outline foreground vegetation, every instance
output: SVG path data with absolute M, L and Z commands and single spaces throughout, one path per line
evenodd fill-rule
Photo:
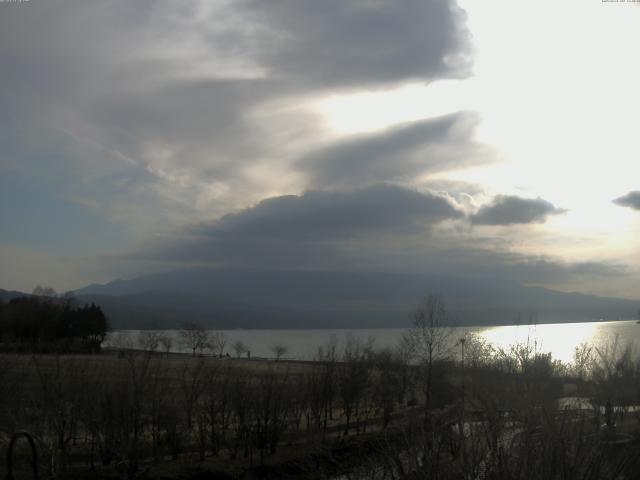
M 506 351 L 495 349 L 473 336 L 453 340 L 441 323 L 445 315 L 443 303 L 431 297 L 416 313 L 413 330 L 395 350 L 376 350 L 373 343 L 349 339 L 339 348 L 335 342 L 318 348 L 314 362 L 239 359 L 199 355 L 194 338 L 202 332 L 184 332 L 184 342 L 192 341 L 192 355 L 182 355 L 160 352 L 147 334 L 140 339 L 146 350 L 123 350 L 94 355 L 44 354 L 3 354 L 0 358 L 0 444 L 4 450 L 14 432 L 27 431 L 36 439 L 41 473 L 53 478 L 223 478 L 554 479 L 631 479 L 640 477 L 640 412 L 631 406 L 640 405 L 640 359 L 634 346 L 614 338 L 601 345 L 584 345 L 577 349 L 574 362 L 567 366 L 538 351 L 535 344 L 519 344 Z M 28 471 L 30 455 L 22 443 L 16 453 L 16 471 Z M 559 397 L 581 397 L 581 403 L 568 401 L 559 406 Z

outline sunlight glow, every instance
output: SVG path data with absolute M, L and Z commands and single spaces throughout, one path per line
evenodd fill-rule
M 397 124 L 445 115 L 462 110 L 474 110 L 475 102 L 473 92 L 468 81 L 444 80 L 426 84 L 412 84 L 389 90 L 342 95 L 332 95 L 315 103 L 312 108 L 325 117 L 329 127 L 338 134 L 345 135 L 375 131 Z

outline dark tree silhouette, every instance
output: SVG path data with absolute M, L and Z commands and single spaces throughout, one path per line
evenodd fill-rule
M 0 347 L 6 350 L 34 350 L 97 351 L 110 328 L 108 320 L 101 308 L 94 304 L 76 307 L 70 297 L 31 296 L 15 298 L 6 304 L 0 305 Z

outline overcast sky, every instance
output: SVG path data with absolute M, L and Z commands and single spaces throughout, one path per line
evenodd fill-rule
M 99 281 L 192 265 L 425 272 L 496 276 L 527 284 L 640 299 L 640 134 L 640 65 L 637 60 L 640 37 L 639 4 L 580 0 L 514 2 L 510 0 L 219 0 L 32 0 L 0 6 L 0 288 L 30 290 L 38 283 L 64 290 Z

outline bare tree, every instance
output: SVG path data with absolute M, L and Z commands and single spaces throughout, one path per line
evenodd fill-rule
M 431 402 L 432 394 L 433 369 L 434 361 L 443 359 L 448 356 L 450 348 L 450 338 L 452 333 L 443 297 L 439 295 L 428 294 L 413 312 L 413 326 L 406 335 L 407 343 L 411 346 L 412 352 L 425 369 L 424 385 L 425 403 L 428 410 Z
M 287 427 L 289 414 L 294 396 L 290 391 L 290 385 L 288 379 L 288 373 L 280 374 L 273 367 L 259 376 L 252 392 L 256 406 L 251 413 L 254 441 L 260 453 L 260 461 L 262 465 L 267 452 L 274 454 L 282 436 Z
M 233 343 L 232 348 L 236 354 L 238 358 L 248 351 L 248 347 L 247 346 L 243 341 L 239 340 L 238 340 Z
M 408 340 L 408 336 L 402 336 L 393 351 L 393 357 L 397 365 L 400 380 L 397 392 L 397 399 L 399 403 L 404 404 L 407 399 L 407 395 L 410 395 L 409 402 L 415 404 L 415 373 L 412 367 L 411 362 L 413 356 L 411 343 Z
M 80 388 L 84 365 L 75 359 L 56 356 L 50 364 L 46 358 L 33 355 L 32 359 L 37 375 L 37 395 L 34 395 L 35 405 L 40 415 L 38 436 L 43 439 L 42 445 L 49 459 L 50 476 L 54 478 L 65 473 L 67 466 L 68 449 L 72 440 L 77 418 L 75 406 L 81 403 Z
M 374 354 L 373 359 L 376 370 L 376 375 L 372 376 L 373 389 L 373 393 L 377 408 L 382 411 L 383 417 L 383 428 L 389 425 L 398 395 L 398 391 L 402 388 L 402 371 L 392 350 L 386 349 Z
M 162 334 L 161 332 L 159 339 L 159 343 L 162 347 L 167 356 L 168 356 L 173 346 L 173 337 L 164 332 Z
M 49 287 L 42 287 L 41 285 L 37 285 L 33 290 L 32 294 L 36 296 L 45 297 L 56 297 L 57 293 L 53 288 Z
M 151 353 L 155 352 L 160 346 L 161 333 L 156 331 L 144 331 L 139 333 L 137 341 L 140 349 L 146 352 Z
M 189 432 L 192 429 L 193 425 L 194 414 L 200 398 L 203 393 L 206 386 L 206 366 L 204 357 L 193 360 L 186 360 L 183 364 L 180 381 L 180 386 L 183 396 L 183 406 L 186 419 L 186 425 Z
M 209 344 L 209 332 L 200 324 L 193 322 L 186 324 L 182 330 L 180 331 L 181 341 L 184 347 L 190 349 L 192 352 L 193 356 L 196 356 L 196 351 L 202 352 Z
M 131 350 L 135 350 L 134 337 L 124 332 L 112 332 L 108 334 L 106 339 L 104 343 L 110 347 L 118 351 L 120 356 L 124 355 L 127 351 Z
M 289 352 L 289 347 L 283 344 L 279 343 L 274 345 L 271 348 L 271 352 L 275 355 L 276 359 L 277 362 Z
M 366 390 L 370 387 L 370 379 L 372 370 L 373 342 L 371 341 L 365 343 L 353 337 L 348 337 L 346 342 L 342 360 L 343 360 L 342 366 L 338 371 L 338 390 L 342 404 L 343 414 L 345 418 L 344 435 L 348 435 L 351 424 L 351 420 L 355 416 L 357 420 L 366 394 Z
M 480 336 L 474 333 L 468 333 L 461 338 L 460 341 L 461 345 L 464 345 L 464 358 L 460 358 L 469 368 L 476 369 L 490 364 L 494 358 L 496 354 L 494 347 L 486 340 Z
M 337 389 L 337 363 L 338 359 L 337 346 L 337 339 L 334 335 L 330 340 L 326 346 L 319 346 L 317 353 L 314 359 L 315 363 L 314 368 L 310 369 L 306 376 L 306 386 L 308 393 L 308 409 L 307 424 L 308 428 L 313 418 L 317 430 L 322 429 L 323 435 L 326 434 L 329 421 L 333 419 L 333 407 Z
M 594 346 L 586 342 L 583 342 L 574 348 L 574 352 L 572 366 L 572 373 L 581 380 L 587 380 L 593 367 L 594 357 Z
M 214 332 L 210 337 L 209 343 L 209 347 L 214 355 L 219 357 L 223 356 L 224 352 L 227 342 L 226 336 L 220 332 Z

